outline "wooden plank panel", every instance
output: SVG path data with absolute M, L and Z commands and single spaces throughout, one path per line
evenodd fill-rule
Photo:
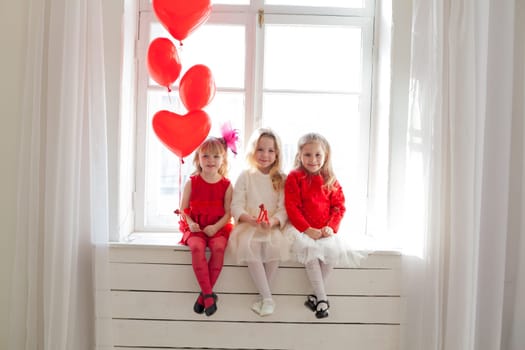
M 191 264 L 191 254 L 186 246 L 146 246 L 124 245 L 113 245 L 110 249 L 110 262 L 124 262 L 147 263 L 184 264 Z M 396 252 L 372 252 L 361 263 L 360 268 L 399 268 L 401 259 L 400 254 Z M 230 255 L 226 253 L 225 261 L 225 265 L 237 265 Z M 281 264 L 284 266 L 298 267 L 302 265 L 296 263 L 286 262 Z
M 276 306 L 275 314 L 265 317 L 260 317 L 249 308 L 256 299 L 254 295 L 219 294 L 218 311 L 211 317 L 205 317 L 194 313 L 192 307 L 197 295 L 195 293 L 135 292 L 112 291 L 112 318 L 156 319 L 161 320 L 189 320 L 212 321 L 236 321 L 240 320 L 258 322 L 292 322 L 367 323 L 400 324 L 400 297 L 357 297 L 329 296 L 330 306 L 330 314 L 328 318 L 319 320 L 315 318 L 314 313 L 310 311 L 303 305 L 305 297 L 296 295 L 274 295 Z
M 187 349 L 195 350 L 226 350 L 223 348 L 219 349 L 219 348 L 202 348 L 190 347 L 192 348 L 184 347 L 185 348 L 177 347 L 167 347 L 159 348 L 143 347 L 139 347 L 131 346 L 133 347 L 125 346 L 117 346 L 110 349 L 113 350 L 189 350 Z M 234 350 L 244 350 L 242 349 L 231 349 Z
M 272 324 L 229 322 L 162 321 L 121 320 L 117 319 L 112 321 L 116 346 L 155 347 L 191 347 L 237 349 L 278 349 L 317 350 L 321 349 L 338 350 L 362 349 L 371 350 L 398 350 L 399 334 L 399 325 L 324 324 L 292 324 L 286 323 Z
M 118 290 L 141 290 L 186 292 L 197 291 L 198 288 L 191 265 L 138 264 L 112 263 L 110 267 L 111 277 L 111 289 Z M 399 270 L 388 270 L 334 269 L 327 282 L 327 292 L 334 295 L 377 295 L 398 296 L 400 292 Z M 310 294 L 311 290 L 303 267 L 294 268 L 282 267 L 278 271 L 273 289 L 274 294 Z M 255 289 L 246 267 L 225 266 L 215 288 L 216 292 L 235 293 L 255 293 Z
M 138 348 L 135 346 L 115 346 L 111 349 L 114 350 L 189 350 L 187 349 L 196 350 L 224 350 L 224 348 L 220 349 L 216 348 L 205 348 L 207 349 L 199 348 L 184 348 L 174 347 L 154 348 Z M 244 350 L 242 349 L 233 349 L 236 350 Z
M 122 346 L 116 346 L 118 347 L 113 347 L 112 350 L 186 350 L 190 349 L 186 347 L 185 348 L 177 347 L 166 347 L 160 348 L 142 347 L 138 347 L 132 346 L 134 347 Z M 205 348 L 207 349 L 202 348 L 198 348 L 192 347 L 191 350 L 224 350 L 224 348 L 220 349 L 216 348 Z M 236 350 L 244 350 L 242 349 L 233 349 Z

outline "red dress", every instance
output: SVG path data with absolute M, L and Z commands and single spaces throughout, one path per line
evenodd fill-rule
M 203 180 L 200 175 L 193 175 L 190 177 L 191 185 L 191 194 L 189 202 L 189 206 L 184 212 L 189 215 L 194 222 L 198 223 L 201 228 L 214 224 L 222 218 L 225 214 L 224 205 L 224 200 L 227 189 L 230 185 L 230 181 L 226 178 L 223 178 L 219 181 L 215 183 L 209 183 Z M 187 240 L 191 234 L 200 234 L 206 237 L 204 233 L 200 232 L 192 233 L 184 220 L 180 220 L 179 225 L 181 231 L 183 235 L 180 243 L 187 244 Z M 232 229 L 232 225 L 229 221 L 225 226 L 218 230 L 213 237 L 224 236 L 227 240 Z

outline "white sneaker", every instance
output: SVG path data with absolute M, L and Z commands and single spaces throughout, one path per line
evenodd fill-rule
M 261 312 L 262 300 L 257 300 L 259 301 L 254 302 L 251 307 L 252 311 L 253 311 L 259 315 L 260 315 Z
M 275 302 L 272 300 L 274 299 L 263 299 L 260 309 L 259 315 L 261 316 L 265 316 L 270 315 L 274 312 L 275 306 Z

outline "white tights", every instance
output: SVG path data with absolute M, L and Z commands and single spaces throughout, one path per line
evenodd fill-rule
M 270 261 L 264 263 L 260 261 L 251 261 L 247 263 L 248 269 L 252 278 L 252 279 L 262 298 L 263 299 L 271 299 L 272 295 L 270 287 L 272 283 L 279 265 L 279 261 Z M 264 242 L 252 242 L 252 249 L 257 249 L 262 250 Z
M 333 265 L 327 264 L 323 262 L 318 259 L 316 259 L 305 264 L 306 273 L 311 285 L 318 300 L 327 300 L 327 297 L 325 289 L 325 284 L 327 279 L 329 275 L 333 269 Z

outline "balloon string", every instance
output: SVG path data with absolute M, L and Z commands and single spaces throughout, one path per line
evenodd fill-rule
M 182 213 L 180 209 L 181 208 L 182 186 L 182 166 L 184 163 L 184 162 L 183 158 L 180 158 L 179 170 L 178 179 L 178 209 L 175 210 L 174 213 L 180 216 Z M 179 220 L 184 220 L 184 219 L 183 215 Z
M 182 194 L 181 196 L 182 190 L 181 192 L 182 186 L 182 166 L 184 163 L 182 156 L 180 159 L 179 169 L 178 186 L 178 193 L 179 199 L 178 197 L 179 203 L 179 209 L 181 206 L 181 200 Z

